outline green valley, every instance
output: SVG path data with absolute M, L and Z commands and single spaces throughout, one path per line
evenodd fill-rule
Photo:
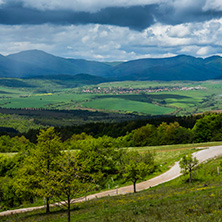
M 160 82 L 148 81 L 140 82 L 138 81 L 114 82 L 95 84 L 93 80 L 89 83 L 84 80 L 68 79 L 69 84 L 67 84 L 67 75 L 65 79 L 4 79 L 0 79 L 0 107 L 5 108 L 47 109 L 70 110 L 77 110 L 84 109 L 84 110 L 109 112 L 128 113 L 132 113 L 140 115 L 164 115 L 168 114 L 185 115 L 193 114 L 213 110 L 222 110 L 221 95 L 221 81 L 189 82 L 176 81 L 168 82 Z

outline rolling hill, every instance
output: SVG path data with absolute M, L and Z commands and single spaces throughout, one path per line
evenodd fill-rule
M 143 59 L 125 62 L 112 68 L 107 76 L 112 75 L 113 78 L 120 80 L 162 80 L 166 81 L 177 80 L 190 80 L 199 81 L 211 79 L 215 78 L 221 75 L 222 71 L 222 58 L 218 56 L 219 57 L 211 57 L 206 59 L 198 58 L 193 57 L 184 55 L 180 55 L 178 56 L 169 58 L 157 59 Z
M 116 80 L 120 81 L 129 80 L 159 80 L 163 81 L 180 80 L 190 80 L 199 81 L 219 78 L 222 74 L 222 57 L 218 56 L 213 56 L 205 59 L 201 58 L 196 58 L 191 56 L 183 55 L 168 58 L 156 59 L 142 59 L 125 62 L 107 63 L 77 59 L 68 59 L 55 56 L 39 50 L 29 50 L 6 56 L 0 55 L 0 77 L 16 77 L 23 78 L 39 76 L 75 75 L 82 73 L 102 77 L 110 80 Z

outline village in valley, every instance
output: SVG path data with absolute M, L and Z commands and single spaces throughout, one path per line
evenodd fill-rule
M 151 93 L 165 92 L 178 91 L 183 91 L 198 90 L 202 90 L 207 88 L 205 87 L 200 86 L 190 87 L 185 87 L 171 86 L 173 87 L 167 86 L 159 86 L 161 87 L 157 87 L 139 88 L 135 88 L 129 87 L 131 88 L 121 87 L 97 87 L 87 88 L 82 90 L 81 93 L 94 94 L 112 94 L 116 95 L 131 94 Z

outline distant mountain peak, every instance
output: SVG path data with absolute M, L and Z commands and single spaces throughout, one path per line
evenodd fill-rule
M 53 55 L 41 50 L 33 49 L 34 50 L 29 50 L 23 51 L 9 55 L 6 57 L 13 59 L 24 61 L 25 59 L 25 61 L 29 61 L 34 58 L 40 58 L 44 57 L 42 58 L 49 57 L 57 57 Z

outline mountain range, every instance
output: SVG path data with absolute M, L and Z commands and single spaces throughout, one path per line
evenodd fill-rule
M 94 78 L 101 77 L 107 81 L 111 81 L 115 80 L 119 81 L 130 80 L 159 80 L 163 81 L 180 80 L 190 80 L 199 81 L 222 78 L 222 57 L 218 56 L 212 56 L 204 59 L 202 58 L 196 58 L 191 56 L 183 55 L 168 58 L 148 59 L 141 59 L 124 62 L 108 63 L 99 62 L 80 59 L 73 59 L 58 57 L 39 50 L 29 50 L 6 56 L 0 55 L 0 77 L 7 77 L 14 78 L 12 77 L 25 78 L 33 78 L 37 76 L 43 78 L 48 78 L 54 76 L 63 75 L 63 76 L 67 75 L 71 76 L 84 73 L 84 78 Z

